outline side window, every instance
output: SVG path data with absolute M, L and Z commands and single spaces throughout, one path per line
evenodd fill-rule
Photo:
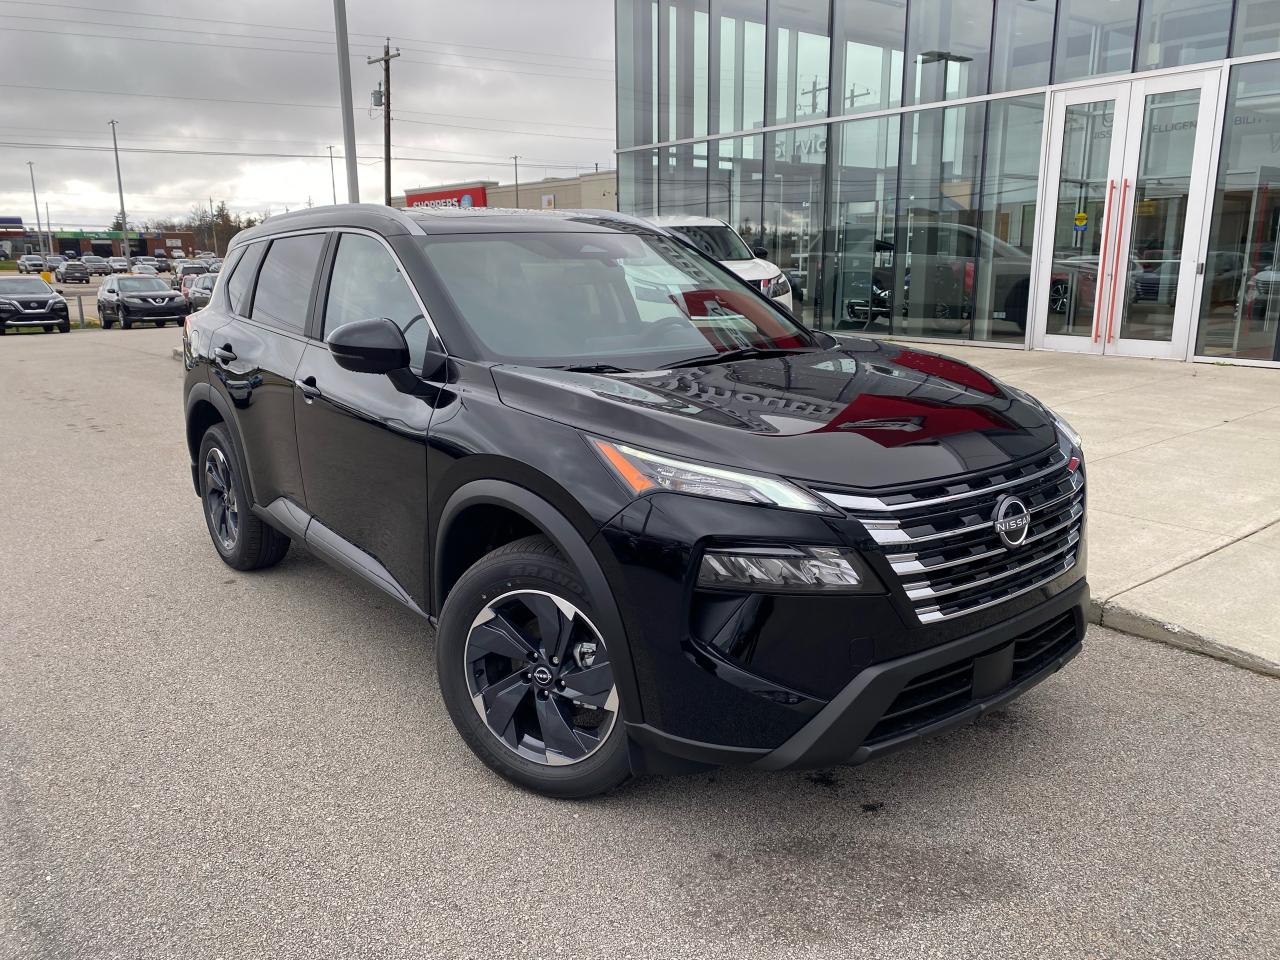
M 325 335 L 347 322 L 375 318 L 387 318 L 396 323 L 404 333 L 409 346 L 412 366 L 419 369 L 424 361 L 429 335 L 429 327 L 407 282 L 393 258 L 379 241 L 362 234 L 345 233 L 341 235 L 333 266 L 325 309 L 324 326 Z
M 266 254 L 260 271 L 252 304 L 251 318 L 287 331 L 300 333 L 304 330 L 309 300 L 325 238 L 325 234 L 307 234 L 273 240 Z
M 248 308 L 248 295 L 256 268 L 266 247 L 266 241 L 257 241 L 241 249 L 236 262 L 232 265 L 227 284 L 227 295 L 229 307 L 234 314 L 245 315 Z

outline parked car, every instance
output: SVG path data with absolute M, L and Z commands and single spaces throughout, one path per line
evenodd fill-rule
M 189 277 L 190 285 L 185 292 L 188 303 L 193 311 L 202 309 L 207 306 L 214 290 L 217 278 L 215 272 L 202 275 Z
M 143 255 L 133 258 L 132 265 L 135 268 L 140 265 L 146 265 L 156 269 L 158 262 L 156 257 Z
M 188 303 L 190 302 L 190 292 L 197 281 L 203 277 L 212 276 L 207 272 L 203 274 L 193 273 L 188 273 L 182 276 L 180 284 L 178 289 Z
M 30 274 L 36 274 L 42 272 L 47 268 L 44 256 L 33 254 L 26 254 L 19 258 L 16 265 L 19 273 Z
M 650 222 L 680 235 L 706 255 L 721 263 L 743 279 L 758 286 L 763 293 L 789 310 L 793 307 L 792 287 L 785 273 L 768 259 L 768 252 L 764 247 L 750 248 L 736 231 L 724 221 L 709 217 L 674 215 L 665 215 L 648 218 Z
M 68 258 L 58 255 L 51 255 L 45 258 L 45 269 L 55 274 L 59 267 L 68 262 Z
M 57 267 L 55 274 L 56 279 L 60 282 L 75 282 L 89 284 L 91 275 L 88 265 L 76 260 L 68 260 Z
M 155 266 L 145 263 L 141 263 L 134 266 L 131 272 L 134 275 L 157 276 L 159 272 Z
M 107 262 L 110 266 L 113 273 L 128 273 L 130 269 L 129 261 L 123 257 L 110 257 Z
M 85 255 L 81 261 L 89 270 L 91 275 L 108 275 L 112 272 L 112 268 L 106 259 L 95 255 Z
M 15 330 L 24 327 L 40 327 L 46 332 L 70 332 L 69 312 L 66 300 L 40 277 L 28 276 L 24 277 L 0 277 L 0 335 L 11 329 Z
M 183 325 L 184 405 L 192 481 L 217 555 L 238 571 L 271 567 L 298 541 L 435 624 L 436 673 L 448 711 L 464 742 L 490 767 L 518 784 L 563 798 L 599 794 L 635 772 L 680 772 L 736 763 L 777 770 L 863 762 L 985 714 L 1053 673 L 1080 651 L 1088 602 L 1084 551 L 1085 467 L 1078 435 L 1040 402 L 962 362 L 897 344 L 813 332 L 718 262 L 644 220 L 594 211 L 401 210 L 347 204 L 280 215 L 236 236 L 209 306 Z
M 174 267 L 170 281 L 171 287 L 176 290 L 181 290 L 183 279 L 189 276 L 201 275 L 209 272 L 208 267 L 196 261 L 184 261 Z
M 110 329 L 117 323 L 127 331 L 135 322 L 151 322 L 162 328 L 169 321 L 179 321 L 190 312 L 184 296 L 170 289 L 163 280 L 155 276 L 127 275 L 114 275 L 105 280 L 99 290 L 97 301 L 98 314 L 104 329 Z

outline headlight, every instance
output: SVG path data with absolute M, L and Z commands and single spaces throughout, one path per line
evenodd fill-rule
M 10 309 L 18 309 L 18 305 L 16 301 L 5 299 L 0 299 L 0 307 Z
M 823 592 L 842 593 L 879 592 L 879 582 L 856 553 L 842 548 L 826 546 L 795 547 L 784 546 L 771 548 L 746 548 L 727 550 L 710 550 L 703 554 L 698 579 L 698 587 L 716 589 L 743 589 L 805 593 Z
M 661 490 L 725 500 L 769 505 L 811 512 L 829 512 L 829 508 L 820 500 L 790 482 L 776 478 L 675 459 L 623 444 L 592 438 L 590 442 L 626 487 L 636 495 L 656 490 Z
M 1082 450 L 1082 439 L 1079 433 L 1063 418 L 1046 405 L 1022 389 L 1001 382 L 1001 386 L 1008 392 L 1031 405 L 1040 409 L 1049 416 L 1057 429 L 1070 443 L 1075 449 Z
M 778 297 L 790 292 L 790 286 L 784 274 L 779 273 L 776 277 L 760 281 L 759 285 L 762 293 L 771 298 Z

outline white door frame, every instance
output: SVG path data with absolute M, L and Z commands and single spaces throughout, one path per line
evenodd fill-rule
M 1197 69 L 1145 78 L 1116 80 L 1050 92 L 1046 102 L 1046 134 L 1034 249 L 1029 318 L 1031 346 L 1044 349 L 1183 359 L 1189 356 L 1202 279 L 1197 269 L 1204 259 L 1204 226 L 1210 212 L 1212 159 L 1217 147 L 1217 121 L 1220 111 L 1219 87 L 1225 68 Z M 1189 186 L 1172 336 L 1169 341 L 1127 339 L 1120 336 L 1128 279 L 1135 188 L 1141 151 L 1147 95 L 1188 89 L 1200 90 L 1196 138 Z M 1108 161 L 1108 192 L 1102 217 L 1102 236 L 1091 336 L 1047 334 L 1048 303 L 1067 108 L 1072 105 L 1113 101 L 1113 130 Z

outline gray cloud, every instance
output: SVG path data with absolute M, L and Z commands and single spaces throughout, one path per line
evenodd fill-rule
M 130 221 L 184 215 L 192 204 L 225 199 L 234 211 L 257 212 L 331 201 L 328 143 L 340 154 L 342 140 L 330 1 L 276 0 L 270 4 L 228 0 L 209 5 L 166 5 L 160 0 L 0 0 L 0 205 L 0 214 L 33 217 L 26 161 L 34 161 L 42 203 L 47 200 L 55 227 L 102 227 L 118 205 L 108 119 L 119 120 L 121 166 Z M 613 165 L 612 4 L 609 0 L 474 0 L 466 4 L 421 0 L 348 0 L 361 198 L 375 203 L 382 199 L 381 115 L 371 115 L 368 95 L 382 75 L 364 57 L 381 55 L 381 36 L 390 35 L 403 54 L 393 65 L 393 156 L 393 191 L 429 183 L 483 178 L 510 181 L 512 153 L 521 155 L 521 180 Z M 214 153 L 301 154 L 307 157 L 221 156 Z M 344 200 L 343 171 L 338 161 L 338 197 Z

